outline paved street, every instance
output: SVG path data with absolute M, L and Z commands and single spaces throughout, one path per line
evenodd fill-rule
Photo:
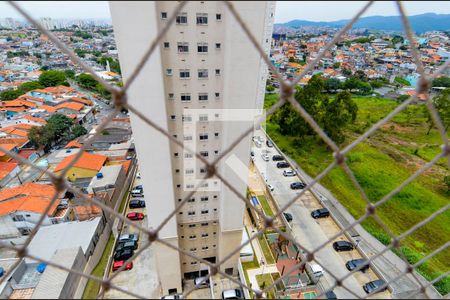
M 293 215 L 293 220 L 291 224 L 293 229 L 293 235 L 298 243 L 308 249 L 312 250 L 324 242 L 335 233 L 339 231 L 339 227 L 330 218 L 315 220 L 310 215 L 311 211 L 322 207 L 320 204 L 310 192 L 306 192 L 303 196 L 286 210 Z M 252 147 L 255 154 L 254 161 L 258 169 L 262 171 L 267 178 L 267 182 L 274 187 L 274 191 L 272 195 L 280 207 L 284 206 L 300 192 L 300 190 L 295 191 L 290 189 L 290 183 L 298 181 L 298 177 L 284 177 L 282 174 L 284 169 L 280 169 L 276 168 L 276 162 L 271 161 L 265 162 L 261 157 L 261 149 L 270 149 L 269 158 L 278 153 L 275 148 L 266 148 L 264 143 L 262 148 Z M 332 249 L 331 242 L 328 245 L 315 253 L 315 258 L 318 263 L 330 270 L 338 278 L 343 276 L 349 272 L 345 266 L 346 261 L 352 259 L 361 257 L 356 250 L 345 253 L 338 253 Z M 356 274 L 349 277 L 344 281 L 344 285 L 350 289 L 360 297 L 367 296 L 362 288 L 362 284 L 379 278 L 371 271 L 364 274 Z M 334 290 L 338 298 L 354 298 L 356 297 L 340 286 Z M 328 284 L 333 284 L 335 280 L 331 275 L 326 272 L 324 276 Z M 377 298 L 388 298 L 390 293 L 386 292 L 377 294 Z M 341 236 L 338 240 L 345 240 L 345 236 Z

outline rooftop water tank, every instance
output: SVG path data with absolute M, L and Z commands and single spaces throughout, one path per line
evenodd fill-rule
M 100 172 L 96 174 L 97 179 L 103 178 L 103 174 Z

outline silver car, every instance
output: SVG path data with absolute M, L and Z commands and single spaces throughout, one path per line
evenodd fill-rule
M 294 170 L 290 169 L 286 170 L 283 171 L 283 176 L 289 177 L 297 175 L 296 174 L 296 172 Z
M 139 235 L 137 234 L 123 234 L 119 237 L 119 241 L 130 240 L 138 242 L 139 240 Z

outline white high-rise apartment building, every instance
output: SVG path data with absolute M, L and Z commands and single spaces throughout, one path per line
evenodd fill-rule
M 230 146 L 254 121 L 216 122 L 229 110 L 236 110 L 229 115 L 237 116 L 239 112 L 254 109 L 262 109 L 267 69 L 259 54 L 224 3 L 217 1 L 197 1 L 188 3 L 181 11 L 128 91 L 128 102 L 148 118 L 211 162 Z M 236 276 L 239 251 L 235 251 L 241 244 L 245 203 L 225 185 L 213 178 L 190 198 L 186 204 L 165 225 L 159 233 L 159 238 L 177 247 L 213 263 L 221 262 L 221 270 Z M 149 228 L 157 228 L 164 220 L 191 191 L 196 179 L 206 178 L 206 169 L 193 157 L 131 112 L 131 121 L 147 207 Z M 111 1 L 110 8 L 123 76 L 125 83 L 161 29 L 165 26 L 179 2 L 175 1 L 123 2 Z M 192 278 L 207 271 L 207 266 L 160 243 L 155 243 L 158 273 L 163 293 L 182 292 L 182 279 Z M 275 8 L 275 1 L 237 2 L 232 3 L 267 54 L 269 55 Z M 251 137 L 247 136 L 218 165 L 218 170 L 243 196 L 246 192 L 247 180 L 246 167 L 249 163 Z M 240 174 L 231 165 L 237 161 L 244 171 Z M 195 125 L 195 130 L 190 133 L 185 128 Z
M 48 30 L 52 30 L 55 29 L 55 26 L 53 21 L 52 18 L 48 17 L 42 17 L 40 20 L 41 23 L 44 28 Z

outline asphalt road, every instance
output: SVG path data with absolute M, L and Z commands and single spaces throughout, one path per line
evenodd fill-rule
M 316 220 L 311 217 L 310 212 L 315 209 L 322 208 L 320 204 L 310 192 L 307 192 L 285 211 L 293 214 L 293 220 L 291 223 L 293 230 L 293 235 L 297 242 L 309 250 L 314 249 L 329 239 L 335 232 L 339 232 L 338 226 L 329 220 L 322 219 Z M 283 177 L 283 169 L 278 169 L 275 162 L 271 160 L 266 162 L 261 158 L 261 149 L 270 149 L 270 158 L 275 154 L 279 154 L 275 148 L 266 148 L 264 143 L 262 148 L 257 148 L 253 143 L 254 159 L 255 164 L 267 179 L 268 184 L 271 184 L 274 188 L 272 194 L 279 207 L 283 207 L 301 191 L 299 190 L 290 190 L 290 182 L 299 181 L 298 176 L 292 177 Z M 337 253 L 332 247 L 330 243 L 315 253 L 315 258 L 316 262 L 330 270 L 338 278 L 345 276 L 349 272 L 345 266 L 347 260 L 361 257 L 358 252 L 354 250 L 347 253 Z M 362 288 L 363 283 L 373 280 L 378 279 L 374 273 L 371 272 L 366 274 L 358 273 L 347 278 L 343 283 L 347 287 L 359 297 L 363 297 L 367 295 Z M 336 287 L 334 291 L 339 299 L 344 298 L 354 298 L 356 296 L 341 287 Z M 324 276 L 328 284 L 334 284 L 335 280 L 327 271 Z M 376 295 L 378 297 L 389 298 L 389 294 L 387 292 Z M 343 235 L 336 240 L 346 240 Z

